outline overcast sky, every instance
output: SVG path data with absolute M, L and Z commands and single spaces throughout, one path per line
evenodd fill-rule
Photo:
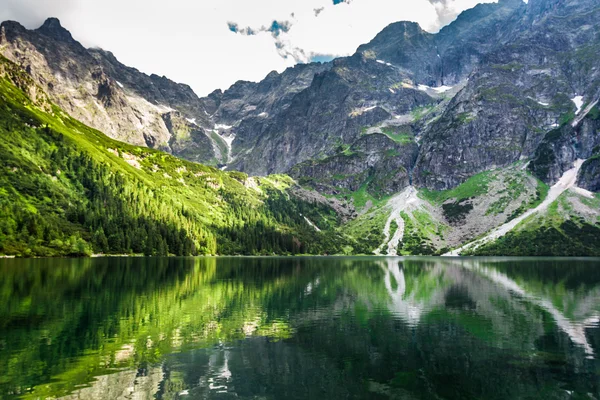
M 85 47 L 99 47 L 113 52 L 120 61 L 148 73 L 164 75 L 178 82 L 188 83 L 201 97 L 218 88 L 225 89 L 239 79 L 259 81 L 272 70 L 282 71 L 293 64 L 352 54 L 360 44 L 367 42 L 390 23 L 402 20 L 416 21 L 427 31 L 434 32 L 455 18 L 458 13 L 481 2 L 494 2 L 494 0 L 167 0 L 0 0 L 0 20 L 17 20 L 28 28 L 37 28 L 48 17 L 57 17 Z

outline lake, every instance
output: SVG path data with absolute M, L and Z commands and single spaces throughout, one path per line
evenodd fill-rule
M 600 399 L 600 259 L 535 259 L 327 257 L 283 258 L 131 258 L 0 260 L 0 398 L 139 399 Z

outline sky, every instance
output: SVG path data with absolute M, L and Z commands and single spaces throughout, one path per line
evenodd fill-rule
M 359 45 L 368 42 L 385 27 L 393 22 L 404 20 L 418 22 L 425 31 L 435 32 L 450 22 L 462 11 L 482 2 L 495 2 L 495 0 L 167 0 L 0 0 L 0 20 L 16 20 L 31 29 L 39 27 L 47 17 L 56 17 L 85 47 L 99 47 L 113 52 L 120 61 L 143 72 L 164 75 L 173 80 L 190 85 L 198 95 L 203 96 L 217 89 L 226 89 L 238 80 L 258 81 L 274 70 L 279 72 L 298 63 L 329 60 L 335 57 L 351 55 Z

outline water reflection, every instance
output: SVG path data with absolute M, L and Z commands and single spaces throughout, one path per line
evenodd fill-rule
M 0 261 L 0 397 L 96 399 L 143 398 L 298 398 L 434 398 L 453 399 L 476 398 L 600 398 L 598 347 L 600 343 L 600 261 L 591 260 L 542 260 L 354 258 L 185 258 L 177 259 L 13 260 Z
M 585 295 L 580 297 L 577 301 L 579 308 L 577 317 L 567 318 L 563 311 L 558 308 L 552 303 L 551 299 L 546 297 L 544 293 L 536 293 L 535 288 L 528 291 L 525 287 L 522 287 L 516 282 L 504 273 L 490 267 L 487 267 L 478 263 L 466 266 L 466 268 L 475 268 L 479 273 L 488 278 L 499 286 L 504 288 L 548 312 L 552 317 L 559 328 L 568 335 L 572 342 L 583 348 L 589 359 L 594 357 L 594 350 L 586 337 L 585 328 L 598 327 L 600 305 L 598 301 L 600 298 L 600 288 L 595 289 Z

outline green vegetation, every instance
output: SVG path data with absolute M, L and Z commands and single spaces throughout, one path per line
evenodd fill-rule
M 429 213 L 423 210 L 414 210 L 411 215 L 412 215 L 413 221 L 415 228 L 419 230 L 421 236 L 430 239 L 436 237 L 443 242 L 445 234 L 449 228 L 448 226 L 438 222 L 433 219 Z
M 550 224 L 545 224 L 533 230 L 522 230 L 510 233 L 492 243 L 484 245 L 473 251 L 466 251 L 463 255 L 494 256 L 492 255 L 512 256 L 600 256 L 600 224 L 591 224 L 581 219 L 564 220 L 557 226 Z
M 356 209 L 359 210 L 364 208 L 369 201 L 373 206 L 379 206 L 385 204 L 391 196 L 387 195 L 383 195 L 377 196 L 372 194 L 368 189 L 370 189 L 372 185 L 373 177 L 370 177 L 357 191 L 353 192 L 350 196 L 353 200 Z
M 589 216 L 584 218 L 576 212 L 570 198 L 575 195 L 566 192 L 550 205 L 545 213 L 541 215 L 532 215 L 519 224 L 516 229 L 501 238 L 462 255 L 471 255 L 536 256 L 600 256 L 600 221 L 595 221 Z M 576 196 L 580 201 L 593 209 L 598 209 L 600 202 L 598 198 L 591 199 L 581 196 Z
M 456 118 L 458 124 L 461 125 L 467 124 L 471 122 L 475 119 L 470 113 L 461 113 L 457 115 Z
M 493 173 L 489 171 L 486 171 L 473 176 L 462 184 L 453 189 L 444 191 L 431 191 L 427 189 L 420 190 L 421 197 L 433 204 L 440 204 L 450 199 L 456 199 L 458 202 L 485 194 L 488 192 L 488 185 L 493 179 Z
M 516 62 L 512 62 L 508 64 L 496 64 L 492 65 L 492 68 L 505 71 L 510 71 L 512 72 L 517 71 L 524 68 L 524 65 Z
M 513 199 L 512 200 L 510 196 L 503 196 L 498 199 L 498 200 L 491 204 L 487 211 L 486 210 L 486 215 L 497 215 L 503 213 L 505 210 L 510 204 Z
M 436 206 L 441 206 L 446 217 L 451 222 L 461 222 L 474 207 L 469 200 L 484 196 L 494 196 L 498 197 L 489 206 L 484 215 L 498 215 L 504 213 L 516 202 L 520 201 L 520 206 L 510 212 L 507 220 L 511 220 L 522 214 L 529 209 L 537 207 L 547 196 L 549 186 L 532 176 L 526 171 L 522 169 L 522 163 L 517 163 L 507 170 L 497 171 L 487 171 L 473 176 L 456 188 L 445 191 L 431 191 L 424 189 L 420 192 L 420 196 Z M 534 178 L 537 185 L 534 195 L 532 186 Z
M 466 217 L 474 208 L 472 204 L 469 200 L 462 200 L 450 203 L 446 203 L 442 205 L 443 214 L 450 223 L 458 223 L 464 220 Z
M 211 347 L 219 343 L 231 343 L 251 336 L 268 338 L 271 342 L 288 339 L 295 331 L 288 312 L 313 305 L 335 303 L 342 289 L 367 295 L 363 304 L 386 304 L 387 297 L 381 271 L 368 274 L 363 263 L 341 262 L 334 268 L 323 267 L 323 261 L 304 260 L 300 271 L 297 264 L 278 258 L 264 259 L 246 258 L 243 263 L 233 258 L 156 258 L 150 259 L 115 259 L 43 260 L 16 260 L 12 266 L 0 266 L 3 278 L 0 284 L 0 313 L 3 344 L 0 348 L 0 398 L 10 393 L 29 399 L 61 397 L 94 381 L 95 377 L 142 365 L 152 368 L 163 361 L 170 354 Z M 305 288 L 320 278 L 322 287 L 310 296 L 303 294 Z M 23 315 L 36 315 L 33 326 L 22 326 Z
M 383 230 L 388 217 L 385 208 L 380 207 L 371 210 L 366 214 L 360 215 L 359 217 L 351 221 L 343 227 L 344 232 L 352 237 L 357 238 L 357 244 L 354 249 L 354 254 L 371 254 L 380 246 L 384 239 Z
M 396 232 L 397 231 L 399 227 L 395 219 L 391 221 L 390 226 L 390 237 L 393 237 Z
M 559 125 L 562 126 L 567 125 L 574 121 L 575 117 L 576 117 L 575 112 L 576 111 L 568 111 L 570 112 L 564 114 L 560 116 L 559 121 Z
M 600 110 L 597 105 L 593 107 L 592 108 L 588 114 L 587 114 L 586 118 L 589 118 L 593 120 L 600 120 Z
M 351 150 L 351 145 L 347 144 L 340 144 L 336 150 L 336 154 L 345 156 L 349 157 L 354 155 L 357 153 Z
M 227 160 L 229 156 L 229 149 L 226 142 L 217 133 L 213 131 L 208 132 L 213 141 L 217 146 L 221 154 L 224 161 L 228 161 Z
M 425 236 L 415 224 L 412 218 L 403 211 L 401 214 L 405 224 L 404 236 L 401 244 L 398 249 L 400 254 L 407 255 L 431 255 L 435 254 L 436 250 L 431 244 L 430 240 Z
M 499 199 L 490 205 L 485 215 L 497 215 L 505 212 L 506 208 L 511 204 L 519 199 L 527 190 L 525 185 L 528 175 L 524 172 L 520 170 L 505 176 L 503 183 L 506 189 L 502 190 L 499 194 L 501 195 Z M 547 195 L 549 188 L 546 184 L 538 179 L 536 179 L 537 183 L 537 187 L 535 197 L 532 197 L 527 203 L 523 202 L 521 206 L 510 215 L 509 220 L 513 219 L 529 209 L 537 207 Z
M 414 143 L 414 136 L 410 132 L 402 131 L 398 131 L 392 127 L 385 127 L 381 130 L 386 136 L 395 142 L 403 145 L 408 144 Z
M 534 177 L 537 182 L 537 186 L 536 190 L 535 197 L 531 197 L 529 203 L 522 203 L 521 206 L 511 213 L 507 219 L 507 221 L 510 221 L 524 213 L 528 210 L 538 207 L 543 201 L 547 197 L 550 187 L 545 183 L 538 179 Z
M 432 111 L 435 107 L 434 105 L 427 105 L 425 106 L 417 107 L 411 111 L 411 114 L 415 122 L 421 120 Z
M 540 205 L 547 196 L 550 189 L 549 185 L 542 181 L 538 179 L 535 180 L 537 180 L 537 184 L 536 195 L 535 200 L 531 203 L 530 204 L 530 208 L 534 208 Z
M 117 142 L 71 118 L 41 96 L 32 100 L 25 93 L 34 92 L 35 86 L 29 77 L 8 61 L 0 59 L 0 136 L 0 254 L 22 256 L 88 256 L 93 253 L 142 253 L 146 255 L 255 254 L 338 253 L 344 242 L 341 237 L 330 232 L 319 233 L 307 224 L 302 215 L 306 215 L 318 226 L 328 230 L 335 222 L 329 207 L 310 204 L 290 196 L 286 191 L 294 182 L 286 176 L 275 176 L 249 181 L 244 174 L 222 172 L 213 168 L 181 160 L 161 152 Z

